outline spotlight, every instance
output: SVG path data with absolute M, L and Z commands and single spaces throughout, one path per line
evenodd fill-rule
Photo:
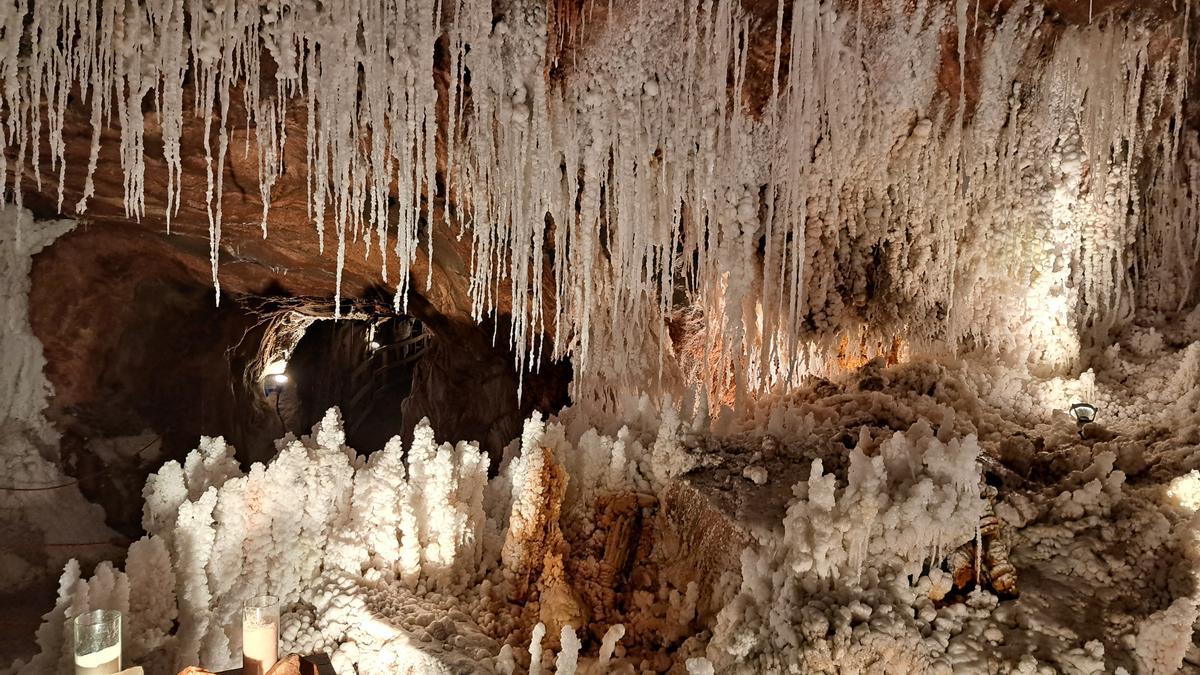
M 264 378 L 282 374 L 285 374 L 289 362 L 285 359 L 280 359 L 268 363 L 263 369 L 262 374 Z
M 261 379 L 264 396 L 269 397 L 275 393 L 279 392 L 289 380 L 286 370 L 288 364 L 286 360 L 277 360 L 269 364 L 264 368 Z
M 1078 426 L 1081 427 L 1094 421 L 1099 410 L 1093 405 L 1086 403 L 1076 403 L 1071 405 L 1070 411 L 1071 416 L 1075 419 Z

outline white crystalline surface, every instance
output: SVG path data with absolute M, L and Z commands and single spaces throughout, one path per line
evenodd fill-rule
M 0 593 L 22 591 L 34 582 L 48 582 L 71 556 L 78 556 L 94 562 L 117 551 L 106 543 L 120 536 L 105 526 L 103 509 L 86 501 L 74 482 L 58 465 L 58 433 L 43 416 L 52 389 L 43 372 L 45 361 L 41 345 L 30 327 L 28 308 L 31 283 L 32 256 L 75 227 L 74 221 L 34 221 L 28 211 L 12 207 L 0 208 Z
M 1058 369 L 1077 362 L 1083 326 L 1093 335 L 1128 322 L 1133 307 L 1175 311 L 1185 306 L 1200 252 L 1200 142 L 1182 121 L 1195 11 L 1188 0 L 1163 25 L 1142 25 L 1140 15 L 1073 26 L 1051 25 L 1039 4 L 1020 0 L 979 19 L 979 3 L 892 0 L 870 3 L 797 2 L 787 22 L 782 2 L 775 20 L 747 16 L 738 0 L 624 3 L 579 27 L 583 50 L 563 54 L 547 27 L 560 19 L 546 0 L 364 0 L 360 2 L 97 0 L 84 12 L 73 2 L 19 3 L 0 9 L 0 75 L 5 109 L 1 189 L 15 201 L 57 171 L 60 209 L 86 214 L 103 130 L 119 129 L 126 212 L 135 219 L 145 216 L 145 133 L 161 128 L 167 224 L 180 205 L 183 115 L 201 115 L 214 285 L 221 239 L 223 171 L 230 152 L 256 151 L 266 233 L 272 185 L 281 174 L 285 143 L 305 144 L 308 203 L 319 251 L 334 236 L 339 281 L 348 240 L 363 240 L 403 304 L 424 229 L 443 221 L 472 244 L 470 295 L 478 319 L 511 302 L 511 343 L 523 368 L 546 338 L 553 356 L 571 356 L 579 399 L 668 386 L 676 379 L 663 320 L 681 289 L 707 325 L 709 384 L 764 389 L 797 382 L 843 332 L 982 346 L 1011 361 Z M 63 125 L 76 89 L 94 129 L 83 199 L 62 205 Z M 752 61 L 753 34 L 775 36 L 767 65 L 774 77 L 759 111 L 740 106 Z M 548 84 L 545 71 L 559 58 L 571 63 L 567 80 Z M 441 39 L 448 87 L 436 86 L 435 45 Z M 250 134 L 231 127 L 234 103 L 244 104 Z M 948 64 L 958 63 L 959 87 L 939 88 Z M 303 116 L 303 138 L 287 138 L 286 124 Z M 447 175 L 436 176 L 443 150 Z
M 472 442 L 440 443 L 427 423 L 366 458 L 346 446 L 340 413 L 332 409 L 307 437 L 280 439 L 274 460 L 242 471 L 222 438 L 204 438 L 183 462 L 167 462 L 145 484 L 144 538 L 130 547 L 124 568 L 64 561 L 57 602 L 37 635 L 41 654 L 14 670 L 35 675 L 67 668 L 70 618 L 100 606 L 127 613 L 127 653 L 156 674 L 194 663 L 220 669 L 239 661 L 238 609 L 247 597 L 268 592 L 283 598 L 282 650 L 330 653 L 338 672 L 657 672 L 673 665 L 688 672 L 1173 672 L 1200 659 L 1190 639 L 1200 611 L 1196 473 L 1200 468 L 1200 311 L 1188 311 L 1200 252 L 1200 140 L 1183 122 L 1195 3 L 1185 1 L 1160 34 L 1137 19 L 1050 26 L 1040 4 L 1015 0 L 982 32 L 967 23 L 970 0 L 860 3 L 798 2 L 777 16 L 771 93 L 761 112 L 741 110 L 753 25 L 737 0 L 623 3 L 564 83 L 549 87 L 544 74 L 553 49 L 546 2 L 473 0 L 249 1 L 97 0 L 82 12 L 74 2 L 5 3 L 0 12 L 0 81 L 4 98 L 0 185 L 14 202 L 48 170 L 64 176 L 63 116 L 72 97 L 89 108 L 94 136 L 82 201 L 59 207 L 85 214 L 107 120 L 119 131 L 127 215 L 144 217 L 144 110 L 155 110 L 167 164 L 167 218 L 179 208 L 185 78 L 203 126 L 213 284 L 218 284 L 223 168 L 232 146 L 231 99 L 242 96 L 254 130 L 266 230 L 272 183 L 281 175 L 286 123 L 303 111 L 309 203 L 319 251 L 334 234 L 339 278 L 348 238 L 362 237 L 403 304 L 425 226 L 444 221 L 472 244 L 469 291 L 475 318 L 512 310 L 510 341 L 522 369 L 542 353 L 572 359 L 577 407 L 550 420 L 534 415 L 505 457 L 489 458 Z M 534 604 L 509 602 L 522 573 L 555 563 L 555 525 L 579 542 L 596 533 L 596 499 L 620 494 L 659 504 L 682 482 L 698 486 L 748 538 L 736 564 L 715 578 L 672 585 L 645 572 L 623 611 L 619 644 L 580 625 L 549 629 Z M 66 479 L 52 462 L 54 435 L 41 416 L 48 390 L 26 313 L 31 255 L 71 227 L 7 207 L 0 215 L 0 464 L 11 479 L 45 486 Z M 991 479 L 1022 593 L 1014 602 L 979 589 L 952 598 L 944 556 L 975 537 L 984 508 L 979 478 Z M 99 514 L 71 486 L 53 494 L 0 491 L 0 526 L 45 539 L 102 532 Z M 837 343 L 904 343 L 909 364 L 840 371 Z M 664 322 L 680 294 L 699 317 L 701 366 L 681 362 Z M 7 589 L 36 579 L 42 561 L 0 549 L 0 581 Z M 947 35 L 956 53 L 960 90 L 939 91 Z M 1084 400 L 1101 408 L 1099 424 L 1077 429 L 1064 410 Z M 450 86 L 435 86 L 433 45 L 442 39 Z M 552 487 L 563 488 L 559 523 L 544 522 Z M 710 421 L 708 394 L 732 391 L 730 405 Z M 969 102 L 965 82 L 968 36 L 977 72 Z M 276 87 L 262 90 L 263 53 L 274 62 Z M 782 490 L 779 513 L 755 507 Z M 561 468 L 567 485 L 550 485 L 551 464 Z M 684 398 L 687 375 L 705 386 Z M 441 145 L 449 175 L 437 176 Z
M 593 419 L 577 408 L 550 419 L 532 418 L 495 479 L 485 479 L 489 458 L 470 443 L 437 445 L 433 430 L 420 424 L 408 449 L 397 440 L 365 459 L 347 448 L 336 408 L 306 437 L 281 439 L 275 459 L 242 475 L 223 441 L 205 438 L 183 464 L 167 463 L 146 483 L 146 524 L 151 535 L 132 547 L 123 573 L 105 564 L 85 581 L 74 562 L 64 571 L 58 603 L 39 635 L 43 653 L 16 672 L 40 673 L 63 657 L 65 621 L 90 607 L 115 606 L 128 611 L 127 649 L 160 673 L 189 662 L 219 668 L 238 661 L 237 609 L 247 596 L 267 592 L 283 597 L 282 650 L 330 653 L 340 672 L 644 672 L 657 669 L 653 645 L 674 634 L 676 666 L 697 673 L 820 672 L 1173 672 L 1196 654 L 1189 637 L 1198 615 L 1195 419 L 1153 414 L 1126 430 L 1085 429 L 1081 438 L 1073 422 L 1061 416 L 1023 423 L 1017 388 L 1004 408 L 987 402 L 1007 380 L 997 377 L 982 391 L 986 367 L 919 360 L 888 369 L 874 364 L 830 382 L 751 402 L 716 425 L 686 407 L 657 410 L 645 397 L 627 399 L 613 418 Z M 546 491 L 544 462 L 560 463 L 569 479 L 560 517 L 564 532 L 590 528 L 592 499 L 624 491 L 662 497 L 675 482 L 722 471 L 735 487 L 728 498 L 761 505 L 758 491 L 786 490 L 783 510 L 742 524 L 751 540 L 735 564 L 709 588 L 694 581 L 677 590 L 661 579 L 658 591 L 634 598 L 622 626 L 592 634 L 587 626 L 564 626 L 556 642 L 510 599 L 514 575 L 536 564 L 521 553 Z M 979 479 L 984 473 L 1000 485 L 995 504 L 1020 578 L 1021 598 L 1005 601 L 979 588 L 949 601 L 950 577 L 941 564 L 948 552 L 973 539 L 984 508 Z M 1082 377 L 1089 386 L 1133 399 L 1158 382 L 1143 369 L 1120 390 L 1108 370 Z M 741 466 L 772 466 L 764 486 L 744 479 Z M 1191 348 L 1159 345 L 1155 360 L 1188 359 Z M 1193 383 L 1185 399 L 1200 407 L 1200 384 Z M 662 466 L 693 466 L 692 472 L 662 471 Z

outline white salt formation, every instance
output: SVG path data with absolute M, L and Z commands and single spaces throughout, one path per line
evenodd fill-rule
M 148 538 L 133 545 L 123 574 L 104 564 L 85 582 L 74 562 L 67 566 L 57 604 L 41 634 L 42 655 L 16 672 L 41 673 L 69 655 L 60 648 L 69 618 L 92 607 L 118 607 L 129 614 L 127 654 L 157 673 L 196 662 L 215 669 L 237 663 L 237 612 L 245 597 L 267 591 L 284 598 L 280 653 L 327 651 L 340 672 L 665 672 L 867 672 L 879 669 L 925 672 L 1174 672 L 1195 653 L 1190 641 L 1200 602 L 1195 594 L 1194 424 L 1176 425 L 1178 410 L 1148 413 L 1129 430 L 1079 433 L 1069 419 L 1022 422 L 1019 388 L 1005 407 L 988 404 L 955 371 L 925 360 L 886 369 L 875 362 L 834 382 L 817 381 L 784 396 L 765 398 L 715 424 L 685 407 L 658 413 L 646 398 L 626 400 L 614 419 L 627 421 L 613 437 L 575 410 L 547 422 L 533 417 L 496 478 L 485 480 L 488 459 L 471 444 L 437 446 L 427 425 L 417 427 L 406 472 L 398 439 L 365 461 L 346 447 L 335 409 L 307 437 L 282 439 L 276 459 L 243 475 L 229 463 L 229 446 L 207 438 L 183 465 L 169 463 L 146 484 Z M 980 475 L 1001 484 L 995 508 L 1020 579 L 1020 598 L 999 597 L 986 587 L 962 588 L 951 551 L 973 548 L 985 511 Z M 1146 394 L 1103 373 L 1093 386 L 1134 399 Z M 771 479 L 759 487 L 742 476 L 746 466 L 768 466 Z M 1195 420 L 1200 384 L 1194 382 L 1184 398 Z M 606 567 L 622 549 L 632 556 L 633 568 Z M 677 475 L 659 472 L 662 462 L 694 469 Z M 984 391 L 1004 391 L 1004 378 L 995 378 Z M 1190 349 L 1154 354 L 1167 362 Z M 1030 389 L 1053 383 L 1029 375 Z M 641 530 L 623 547 L 619 533 Z
M 570 359 L 574 408 L 529 418 L 521 436 L 494 458 L 469 439 L 440 443 L 428 420 L 381 448 L 348 448 L 341 413 L 333 407 L 307 436 L 278 439 L 274 458 L 243 471 L 232 445 L 205 436 L 184 460 L 164 463 L 144 484 L 143 538 L 129 546 L 123 569 L 78 555 L 29 556 L 0 547 L 0 592 L 26 586 L 62 565 L 56 602 L 37 635 L 39 654 L 10 672 L 39 675 L 68 667 L 71 618 L 100 607 L 126 613 L 126 657 L 153 675 L 192 665 L 229 669 L 241 661 L 240 607 L 255 594 L 281 597 L 280 654 L 326 652 L 341 675 L 385 673 L 1169 673 L 1198 667 L 1200 480 L 1200 140 L 1188 109 L 1197 23 L 1192 0 L 1073 24 L 1033 1 L 782 2 L 766 25 L 747 1 L 585 3 L 578 35 L 558 34 L 565 3 L 541 0 L 101 1 L 9 3 L 0 9 L 4 197 L 15 203 L 57 171 L 58 206 L 86 218 L 104 131 L 118 131 L 127 216 L 147 218 L 161 200 L 168 225 L 180 206 L 185 87 L 201 124 L 213 284 L 219 284 L 224 170 L 243 109 L 257 155 L 264 235 L 292 124 L 303 120 L 308 204 L 318 251 L 335 236 L 339 282 L 348 241 L 363 239 L 400 305 L 433 283 L 410 274 L 446 227 L 470 243 L 468 297 L 476 320 L 512 318 L 508 339 L 522 373 L 546 357 Z M 0 466 L 19 484 L 68 484 L 48 421 L 43 356 L 27 320 L 31 256 L 74 224 L 37 222 L 15 205 L 0 212 L 0 389 Z M 48 493 L 0 490 L 0 535 L 50 546 L 107 532 L 75 486 Z M 64 126 L 72 100 L 90 110 L 93 139 L 81 201 L 64 206 Z M 147 130 L 160 129 L 168 194 L 145 194 Z M 1065 412 L 1076 401 L 1098 406 L 1098 421 L 1078 426 Z
M 571 356 L 579 396 L 643 389 L 673 378 L 663 322 L 680 288 L 708 325 L 709 385 L 762 388 L 796 382 L 840 333 L 863 330 L 874 339 L 982 345 L 1014 362 L 1061 369 L 1078 363 L 1080 343 L 1128 322 L 1132 309 L 1177 310 L 1186 305 L 1200 245 L 1200 144 L 1183 123 L 1193 2 L 1180 0 L 1169 47 L 1152 43 L 1150 26 L 1105 17 L 1083 26 L 1047 27 L 1041 5 L 1022 0 L 981 15 L 979 3 L 883 1 L 866 8 L 821 1 L 780 5 L 775 26 L 757 26 L 734 0 L 619 4 L 580 30 L 608 45 L 571 53 L 570 77 L 548 82 L 544 70 L 558 58 L 546 31 L 553 9 L 541 0 L 314 3 L 271 0 L 209 4 L 179 0 L 99 0 L 86 11 L 52 0 L 0 12 L 0 80 L 4 88 L 6 193 L 20 205 L 23 188 L 41 185 L 43 171 L 57 171 L 60 208 L 85 215 L 102 131 L 111 123 L 119 129 L 126 213 L 137 219 L 147 211 L 143 160 L 147 127 L 158 126 L 168 170 L 166 221 L 179 208 L 184 81 L 194 81 L 206 157 L 213 282 L 218 284 L 224 168 L 231 146 L 231 107 L 242 104 L 255 139 L 266 229 L 272 184 L 280 173 L 287 121 L 303 112 L 310 212 L 322 251 L 328 229 L 337 236 L 336 271 L 340 280 L 347 238 L 364 239 L 403 305 L 421 237 L 431 246 L 435 222 L 469 234 L 473 249 L 470 292 L 478 319 L 512 302 L 511 340 L 521 367 L 548 336 L 554 357 Z M 94 141 L 82 201 L 63 206 L 63 123 L 74 86 L 90 108 Z M 743 106 L 752 30 L 773 32 L 770 90 L 761 112 Z M 435 87 L 435 41 L 447 47 L 448 88 Z M 942 59 L 957 61 L 958 87 L 938 88 Z M 262 88 L 265 68 L 275 71 L 275 88 Z M 968 55 L 975 69 L 969 96 L 965 80 Z M 435 177 L 443 151 L 447 175 Z M 51 166 L 38 164 L 44 143 Z
M 28 310 L 32 256 L 75 227 L 74 221 L 35 222 L 27 211 L 8 207 L 0 209 L 0 392 L 0 510 L 0 535 L 0 594 L 25 590 L 32 584 L 51 580 L 71 557 L 81 557 L 93 563 L 115 554 L 118 549 L 108 543 L 119 535 L 105 526 L 103 509 L 84 500 L 76 483 L 58 466 L 58 433 L 43 416 L 52 388 L 42 372 L 45 365 L 42 346 L 30 327 Z

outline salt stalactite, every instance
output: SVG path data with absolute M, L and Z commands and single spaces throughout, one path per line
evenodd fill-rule
M 167 167 L 166 221 L 179 209 L 184 81 L 194 82 L 206 171 L 213 282 L 219 284 L 224 169 L 238 133 L 229 123 L 243 108 L 257 155 L 264 230 L 288 135 L 289 111 L 304 111 L 309 207 L 322 253 L 327 227 L 334 230 L 339 291 L 348 238 L 364 240 L 396 283 L 396 304 L 404 306 L 419 242 L 443 222 L 471 239 L 471 309 L 478 320 L 511 307 L 510 339 L 520 368 L 536 367 L 543 334 L 553 331 L 550 355 L 574 360 L 579 394 L 604 399 L 636 382 L 671 381 L 669 337 L 661 326 L 681 292 L 702 311 L 716 356 L 710 382 L 744 376 L 743 390 L 790 383 L 816 366 L 811 349 L 853 329 L 955 345 L 966 336 L 1014 360 L 1060 369 L 1074 362 L 1080 328 L 1102 333 L 1141 306 L 1180 306 L 1187 297 L 1165 285 L 1155 268 L 1187 269 L 1200 252 L 1192 140 L 1181 131 L 1193 3 L 1185 3 L 1178 21 L 1154 29 L 1181 35 L 1177 52 L 1156 53 L 1140 20 L 1101 17 L 1085 26 L 1053 27 L 1025 0 L 994 14 L 986 31 L 966 0 L 947 3 L 880 2 L 870 23 L 832 3 L 794 3 L 789 27 L 776 12 L 771 93 L 759 115 L 744 110 L 752 23 L 735 0 L 696 0 L 612 11 L 601 29 L 613 49 L 579 50 L 567 81 L 547 82 L 547 26 L 554 8 L 539 0 L 485 0 L 309 3 L 291 0 L 211 6 L 186 0 L 98 0 L 86 11 L 61 0 L 0 9 L 0 74 L 7 117 L 2 162 L 15 158 L 14 183 L 0 186 L 19 203 L 22 189 L 41 183 L 43 144 L 63 186 L 68 93 L 77 85 L 94 128 L 79 212 L 92 196 L 102 128 L 117 120 L 127 214 L 146 215 L 144 101 L 153 99 Z M 943 36 L 955 42 L 959 81 L 949 92 L 937 88 Z M 443 95 L 435 84 L 435 44 L 444 37 L 449 83 Z M 274 63 L 275 88 L 262 91 L 263 54 Z M 972 54 L 978 54 L 978 86 L 968 89 Z
M 1137 240 L 1135 263 L 1139 282 L 1135 286 L 1139 295 L 1139 305 L 1166 311 L 1179 311 L 1186 308 L 1200 259 L 1200 132 L 1188 131 L 1179 140 L 1179 159 L 1176 163 L 1170 154 L 1172 149 L 1160 143 L 1155 149 L 1158 160 L 1169 169 L 1155 176 L 1150 190 L 1152 197 L 1142 216 L 1147 235 Z
M 970 334 L 1001 352 L 1017 352 L 1013 358 L 1060 368 L 1074 361 L 1078 325 L 1110 326 L 1128 311 L 1123 274 L 1128 245 L 1127 207 L 1142 200 L 1127 177 L 1143 162 L 1142 149 L 1159 130 L 1145 122 L 1161 110 L 1178 114 L 1172 87 L 1142 88 L 1148 72 L 1161 82 L 1177 66 L 1168 59 L 1149 62 L 1143 30 L 1111 24 L 1069 29 L 1050 59 L 1033 67 L 1047 77 L 1027 79 L 1017 66 L 1037 42 L 1035 12 L 1018 2 L 982 40 L 983 83 L 970 123 L 965 120 L 962 84 L 949 110 L 942 108 L 935 79 L 941 26 L 951 17 L 934 5 L 910 12 L 899 3 L 885 3 L 884 51 L 856 55 L 842 48 L 849 27 L 833 7 L 810 2 L 797 7 L 792 27 L 788 81 L 761 125 L 724 106 L 728 71 L 740 87 L 739 15 L 728 3 L 701 3 L 672 24 L 676 39 L 663 40 L 656 22 L 676 9 L 643 12 L 606 27 L 608 41 L 631 43 L 630 56 L 614 76 L 609 54 L 579 59 L 572 80 L 551 98 L 551 122 L 557 127 L 550 161 L 564 161 L 563 194 L 552 201 L 557 251 L 568 250 L 577 264 L 556 266 L 555 352 L 574 354 L 583 382 L 602 354 L 640 355 L 646 352 L 641 309 L 661 306 L 677 272 L 694 290 L 720 343 L 718 371 L 746 363 L 751 388 L 792 381 L 810 366 L 805 340 L 847 327 L 848 316 L 884 333 L 890 325 L 921 339 L 954 342 Z M 757 137 L 775 138 L 780 154 L 764 153 L 765 163 L 749 155 Z M 887 282 L 867 278 L 871 257 L 882 257 Z M 1066 100 L 1085 100 L 1082 124 L 1060 105 Z M 965 3 L 956 3 L 960 53 L 966 37 Z M 491 290 L 475 288 L 477 304 L 490 307 Z M 1022 169 L 1029 157 L 1041 158 L 1043 173 Z M 1000 222 L 1015 212 L 1025 232 Z M 489 241 L 483 252 L 490 257 L 508 255 Z M 1088 152 L 1098 168 L 1083 179 Z M 869 283 L 889 302 L 871 302 Z M 679 203 L 691 206 L 692 219 L 680 218 Z M 673 257 L 677 242 L 684 247 L 677 271 Z M 663 101 L 684 102 L 667 113 Z

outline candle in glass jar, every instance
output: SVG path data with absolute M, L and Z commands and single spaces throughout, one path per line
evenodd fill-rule
M 77 616 L 74 620 L 74 641 L 75 675 L 111 675 L 121 671 L 121 613 L 115 610 L 96 610 Z
M 75 659 L 75 675 L 110 675 L 121 671 L 121 651 L 119 646 L 113 646 L 102 650 L 84 655 L 77 655 Z
M 279 609 L 278 599 L 272 596 L 258 596 L 247 601 L 244 608 L 242 632 L 243 640 L 243 670 L 246 675 L 264 675 L 278 661 Z

